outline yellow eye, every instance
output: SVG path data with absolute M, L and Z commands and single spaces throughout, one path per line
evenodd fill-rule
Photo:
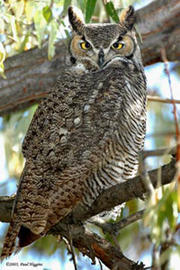
M 119 42 L 115 42 L 112 46 L 113 49 L 119 50 L 125 45 L 123 43 Z
M 83 50 L 87 50 L 91 48 L 91 46 L 89 42 L 85 41 L 84 41 L 80 43 L 80 45 Z

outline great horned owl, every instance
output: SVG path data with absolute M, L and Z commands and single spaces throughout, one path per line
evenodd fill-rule
M 69 46 L 71 66 L 60 75 L 55 86 L 50 90 L 48 95 L 40 104 L 35 114 L 23 143 L 22 149 L 26 161 L 19 185 L 15 203 L 13 208 L 12 219 L 5 240 L 1 256 L 2 259 L 11 255 L 15 249 L 16 238 L 19 238 L 17 249 L 27 245 L 44 235 L 76 206 L 80 204 L 89 207 L 103 190 L 119 182 L 132 177 L 136 174 L 138 165 L 138 154 L 144 143 L 146 120 L 146 83 L 140 53 L 133 26 L 135 19 L 134 10 L 131 6 L 121 13 L 119 24 L 84 24 L 71 6 L 68 11 L 69 20 L 73 30 L 73 34 Z

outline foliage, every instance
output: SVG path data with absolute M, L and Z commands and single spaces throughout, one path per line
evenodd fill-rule
M 6 115 L 3 122 L 2 133 L 4 138 L 4 142 L 6 157 L 8 161 L 8 168 L 9 176 L 12 177 L 19 178 L 24 164 L 24 160 L 23 156 L 21 152 L 21 145 L 33 115 L 37 106 L 32 106 L 28 111 L 20 112 L 15 113 L 11 115 Z

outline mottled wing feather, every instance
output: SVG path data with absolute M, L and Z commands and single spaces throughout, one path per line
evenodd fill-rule
M 88 74 L 82 76 L 71 76 L 67 72 L 59 80 L 55 88 L 52 89 L 49 95 L 40 105 L 33 119 L 23 143 L 23 153 L 26 159 L 28 158 L 37 159 L 39 163 L 45 163 L 49 166 L 57 167 L 62 169 L 67 166 L 71 166 L 83 162 L 85 156 L 96 150 L 98 144 L 101 149 L 105 137 L 110 137 L 113 129 L 117 128 L 116 120 L 120 110 L 122 97 L 124 93 L 123 86 L 124 88 L 123 79 L 118 88 L 113 87 L 116 83 L 115 79 L 116 73 L 112 79 L 112 70 L 107 70 L 103 72 L 96 73 L 97 79 L 90 78 L 96 75 Z M 68 88 L 71 84 L 71 89 Z
M 114 80 L 108 78 L 112 76 L 112 70 L 106 70 L 106 78 L 102 72 L 97 73 L 97 81 L 91 79 L 89 74 L 83 77 L 71 76 L 71 89 L 69 89 L 69 74 L 67 73 L 62 77 L 51 91 L 48 97 L 42 101 L 32 121 L 24 141 L 23 148 L 23 152 L 27 160 L 24 170 L 23 178 L 20 185 L 15 210 L 20 218 L 19 222 L 28 228 L 34 233 L 39 234 L 46 231 L 63 217 L 69 213 L 75 204 L 80 201 L 83 195 L 85 185 L 82 185 L 102 158 L 102 152 L 108 139 L 114 128 L 114 121 L 117 117 L 120 109 L 123 92 L 121 89 L 121 95 L 117 92 L 124 86 L 119 84 L 119 89 L 113 87 Z
M 16 206 L 17 211 L 22 223 L 34 233 L 39 234 L 44 230 L 55 224 L 60 218 L 68 214 L 76 203 L 82 198 L 85 180 L 96 166 L 96 165 L 102 157 L 102 152 L 109 137 L 112 132 L 108 127 L 114 128 L 114 119 L 118 117 L 122 97 L 116 92 L 120 90 L 112 87 L 111 82 L 108 77 L 112 76 L 112 71 L 108 70 L 105 78 L 102 72 L 97 73 L 97 82 L 91 79 L 89 74 L 83 77 L 71 76 L 71 89 L 69 89 L 69 74 L 67 73 L 62 77 L 51 91 L 48 97 L 42 101 L 34 116 L 24 141 L 23 148 L 23 153 L 27 160 L 25 165 L 23 178 L 19 188 Z M 109 84 L 109 89 L 103 86 Z M 23 215 L 26 207 L 27 212 Z M 120 84 L 118 88 L 123 88 Z

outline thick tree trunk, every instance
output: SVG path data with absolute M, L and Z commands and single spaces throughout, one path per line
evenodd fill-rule
M 180 22 L 180 0 L 157 0 L 159 1 L 154 1 L 144 8 L 139 10 L 137 13 L 138 28 L 142 36 L 143 41 L 142 48 L 142 54 L 144 65 L 152 64 L 157 62 L 162 61 L 161 56 L 161 49 L 165 48 L 168 60 L 171 61 L 175 61 L 180 60 L 180 48 L 179 44 L 180 42 L 180 30 L 179 26 Z
M 27 107 L 45 96 L 48 90 L 54 83 L 66 64 L 67 48 L 64 41 L 62 41 L 57 44 L 56 55 L 50 63 L 47 58 L 47 45 L 41 50 L 37 48 L 17 55 L 6 60 L 5 65 L 7 80 L 0 78 L 0 114 L 6 114 L 19 109 Z M 137 21 L 138 29 L 142 36 L 143 41 L 142 48 L 142 54 L 144 65 L 147 65 L 161 61 L 161 54 L 160 52 L 161 48 L 165 48 L 168 60 L 171 61 L 175 61 L 180 59 L 180 30 L 179 26 L 180 22 L 180 2 L 177 0 L 161 0 L 157 1 L 154 1 L 144 8 L 137 11 Z

